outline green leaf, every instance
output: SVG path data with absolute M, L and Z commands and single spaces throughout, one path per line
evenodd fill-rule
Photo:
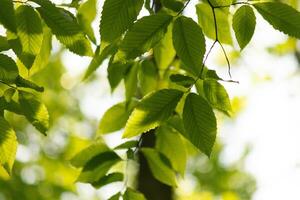
M 110 85 L 112 93 L 113 92 L 115 88 L 119 85 L 120 81 L 125 77 L 125 75 L 129 68 L 130 66 L 131 68 L 132 64 L 131 62 L 124 63 L 120 62 L 115 62 L 117 63 L 110 63 L 107 70 L 108 74 L 108 78 Z
M 158 87 L 158 83 L 159 77 L 158 70 L 154 63 L 153 62 L 149 60 L 146 60 L 142 62 L 139 72 L 138 77 L 139 78 L 140 88 L 143 95 L 145 95 L 156 90 Z
M 84 166 L 77 180 L 78 181 L 80 182 L 93 183 L 99 180 L 107 174 L 111 167 L 120 161 L 121 161 L 120 157 L 114 152 L 113 151 L 109 151 L 97 155 L 91 158 Z
M 106 0 L 104 3 L 101 20 L 100 25 L 100 31 L 101 39 L 102 41 L 110 43 L 121 36 L 127 29 L 131 27 L 134 21 L 136 20 L 139 13 L 141 9 L 143 4 L 143 0 Z
M 154 57 L 156 64 L 159 69 L 164 70 L 168 68 L 168 67 L 174 59 L 176 55 L 176 54 L 175 50 L 173 46 L 172 33 L 172 31 L 173 27 L 172 22 L 168 27 L 167 31 L 164 37 L 162 38 L 158 44 L 154 46 L 153 51 Z
M 129 117 L 130 113 L 130 111 L 126 105 L 127 104 L 123 102 L 115 105 L 108 109 L 103 116 L 100 122 L 98 131 L 99 131 L 100 134 L 104 134 L 109 133 L 120 130 L 121 129 L 124 127 Z
M 101 65 L 105 59 L 109 57 L 110 55 L 114 54 L 117 50 L 117 45 L 118 44 L 114 43 L 107 46 L 101 51 L 100 52 L 100 47 L 98 47 L 93 58 L 88 67 L 88 68 L 85 73 L 83 80 L 86 80 L 93 72 L 97 70 L 100 65 L 101 67 Z
M 26 68 L 30 69 L 32 66 L 36 57 L 39 53 L 41 49 L 43 38 L 43 31 L 40 17 L 39 16 L 36 12 L 31 6 L 23 5 L 18 7 L 16 11 L 17 23 L 17 30 L 21 45 L 22 45 L 23 59 L 24 65 L 25 63 Z
M 126 34 L 124 39 L 120 47 L 121 52 L 125 54 L 124 57 L 128 59 L 133 59 L 147 51 L 161 40 L 167 30 L 168 25 L 170 24 L 173 18 L 172 16 L 165 14 L 157 14 L 155 15 L 146 16 L 138 20 Z
M 170 80 L 178 85 L 180 85 L 187 88 L 191 87 L 195 82 L 195 81 L 192 77 L 180 74 L 173 74 L 170 76 Z
M 129 138 L 143 133 L 155 128 L 170 117 L 175 109 L 179 101 L 183 95 L 183 92 L 173 89 L 164 89 L 153 93 L 152 93 L 144 97 L 134 110 L 126 124 L 125 129 L 123 136 L 125 138 Z
M 12 99 L 12 98 L 16 91 L 16 89 L 12 88 L 8 88 L 7 91 L 6 89 L 3 95 L 3 96 L 6 101 L 6 102 L 10 102 Z
M 262 15 L 264 19 L 276 29 L 290 36 L 295 37 L 299 39 L 300 37 L 300 14 L 298 11 L 286 4 L 277 2 L 266 2 L 262 3 L 258 3 L 254 4 L 254 6 L 258 12 Z
M 138 82 L 138 70 L 140 66 L 140 63 L 136 62 L 137 63 L 133 63 L 132 65 L 129 69 L 125 75 L 124 79 L 125 83 L 125 93 L 126 101 L 130 101 L 132 98 L 133 96 L 134 98 L 137 90 Z
M 208 156 L 210 156 L 215 140 L 217 131 L 216 120 L 215 116 L 211 107 L 207 102 L 207 101 L 200 96 L 192 93 L 187 96 L 184 107 L 183 114 L 183 120 L 185 131 L 186 131 L 184 136 L 193 144 L 204 153 Z
M 155 150 L 156 149 L 148 148 L 142 148 L 141 150 L 145 157 L 148 163 L 150 169 L 154 177 L 161 182 L 171 186 L 177 186 L 176 175 L 175 173 L 169 165 L 167 158 L 162 154 Z
M 211 2 L 213 6 L 226 6 L 231 5 L 233 0 L 210 0 L 210 2 Z
M 121 198 L 121 194 L 119 191 L 118 193 L 110 197 L 108 200 L 119 200 L 120 196 Z
M 43 92 L 44 90 L 44 88 L 35 84 L 36 83 L 29 81 L 31 80 L 24 79 L 23 77 L 19 76 L 16 79 L 16 80 L 15 84 L 19 87 L 28 88 L 33 89 L 39 92 Z
M 184 176 L 187 159 L 186 151 L 184 147 L 184 144 L 181 137 L 179 133 L 168 126 L 162 126 L 157 129 L 156 134 L 157 138 L 156 139 L 156 149 L 167 157 L 170 161 L 173 169 L 180 173 L 183 177 Z
M 0 23 L 3 24 L 4 27 L 10 31 L 17 33 L 16 32 L 16 24 L 14 10 L 13 1 L 11 0 L 0 0 Z
M 49 126 L 49 116 L 48 111 L 45 105 L 38 100 L 33 94 L 27 92 L 21 91 L 19 91 L 19 102 L 23 111 L 24 114 L 28 121 L 38 130 L 45 135 L 48 130 Z
M 241 49 L 243 49 L 250 41 L 254 33 L 256 24 L 256 18 L 252 8 L 249 6 L 245 6 L 247 5 L 240 7 L 235 13 L 233 17 L 233 23 L 232 25 L 238 42 Z
M 3 54 L 0 54 L 0 80 L 5 82 L 8 83 L 14 83 L 18 75 L 18 68 L 14 60 L 7 56 Z
M 123 181 L 124 177 L 125 176 L 121 173 L 117 172 L 109 174 L 105 176 L 104 176 L 97 181 L 92 183 L 93 187 L 98 188 L 102 187 L 111 183 L 116 182 Z
M 45 67 L 48 63 L 52 47 L 52 34 L 50 29 L 46 26 L 44 26 L 43 31 L 44 32 L 42 44 L 41 49 L 35 60 L 31 69 L 30 70 L 30 74 L 32 75 L 37 72 L 38 72 Z
M 200 73 L 203 59 L 205 52 L 205 41 L 204 36 L 201 29 L 196 22 L 189 18 L 182 16 L 178 18 L 174 21 L 173 34 L 173 44 L 178 55 L 181 59 L 183 63 L 187 66 L 190 72 L 197 76 Z
M 206 98 L 213 108 L 220 109 L 218 110 L 222 111 L 228 115 L 230 115 L 231 111 L 232 111 L 231 106 L 230 100 L 226 90 L 221 84 L 214 80 L 204 80 L 203 85 L 204 91 Z
M 126 149 L 133 148 L 137 147 L 139 142 L 135 140 L 130 140 L 132 141 L 127 141 L 121 144 L 114 148 L 115 150 Z
M 62 44 L 63 44 L 71 51 L 79 55 L 84 56 L 91 56 L 93 55 L 90 42 L 89 41 L 81 30 L 81 28 L 76 19 L 71 13 L 61 8 L 58 8 L 48 0 L 31 0 L 42 6 L 37 8 L 41 16 L 45 22 L 52 31 L 52 32 Z
M 102 140 L 98 139 L 89 146 L 85 148 L 74 156 L 70 161 L 73 166 L 78 167 L 82 167 L 91 159 L 95 156 L 102 153 L 110 151 L 110 150 L 107 146 Z
M 130 188 L 127 188 L 123 196 L 123 200 L 146 200 L 146 199 L 143 194 L 137 191 Z
M 0 36 L 0 53 L 2 51 L 6 51 L 10 49 L 10 46 L 6 37 L 2 36 Z
M 14 131 L 8 122 L 2 117 L 0 117 L 0 167 L 3 167 L 6 172 L 8 175 L 11 174 L 12 169 L 14 162 L 18 144 L 16 135 Z
M 182 1 L 172 0 L 161 0 L 162 5 L 167 8 L 173 10 L 175 12 L 177 12 L 182 11 L 180 10 L 184 7 L 184 3 Z
M 213 13 L 211 8 L 208 4 L 204 3 L 201 3 L 196 6 L 196 9 L 198 17 L 198 22 L 201 27 L 205 35 L 210 38 L 215 40 L 216 38 L 216 34 L 215 30 Z M 217 8 L 219 9 L 215 9 L 217 25 L 218 29 L 218 38 L 221 43 L 228 44 L 232 44 L 232 39 L 231 35 L 230 28 L 229 20 L 228 20 L 230 12 L 229 13 L 229 8 Z
M 79 8 L 78 9 L 77 16 L 78 22 L 83 31 L 85 32 L 92 42 L 96 44 L 96 39 L 91 25 L 95 18 L 97 13 L 96 6 L 97 8 L 97 1 L 95 0 L 87 0 L 85 3 L 81 4 Z

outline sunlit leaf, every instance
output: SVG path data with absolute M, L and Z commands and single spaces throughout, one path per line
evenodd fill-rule
M 128 119 L 130 114 L 130 110 L 129 109 L 125 102 L 123 102 L 115 105 L 108 109 L 103 116 L 100 122 L 98 131 L 99 131 L 100 134 L 104 134 L 113 132 L 119 130 L 124 127 Z
M 22 61 L 28 70 L 32 67 L 32 66 L 36 57 L 39 53 L 41 49 L 43 38 L 43 31 L 42 27 L 41 20 L 38 14 L 31 6 L 23 5 L 16 10 L 17 24 L 17 30 L 20 41 L 22 47 L 23 57 Z
M 154 46 L 153 51 L 154 56 L 157 67 L 162 70 L 166 69 L 171 63 L 174 59 L 176 55 L 176 54 L 175 50 L 173 46 L 172 33 L 172 29 L 173 27 L 172 22 L 168 27 L 167 31 L 165 35 L 160 41 L 158 44 Z
M 183 177 L 184 176 L 187 159 L 186 151 L 184 147 L 184 144 L 181 138 L 180 133 L 177 132 L 171 128 L 167 126 L 162 126 L 156 131 L 157 135 L 156 144 L 156 149 L 160 152 L 164 154 L 170 161 L 173 169 L 180 173 Z
M 0 117 L 0 167 L 3 167 L 5 171 L 7 174 L 11 174 L 12 169 L 14 162 L 18 144 L 16 135 L 14 131 L 7 121 L 2 117 Z
M 130 188 L 127 188 L 123 196 L 123 200 L 146 200 L 146 199 L 143 194 L 137 191 Z
M 176 176 L 175 173 L 170 166 L 166 157 L 154 149 L 150 148 L 142 148 L 141 150 L 144 155 L 145 156 L 148 163 L 150 169 L 154 177 L 158 180 L 168 185 L 173 186 L 177 186 Z
M 208 101 L 211 105 L 212 107 L 220 110 L 229 115 L 230 115 L 231 111 L 232 111 L 231 106 L 230 100 L 226 90 L 221 84 L 214 80 L 204 80 L 203 85 L 204 92 L 206 97 Z
M 206 36 L 212 39 L 216 39 L 216 32 L 214 24 L 214 19 L 212 9 L 208 4 L 205 3 L 201 3 L 196 6 L 196 9 L 198 17 L 198 22 L 200 26 L 201 26 L 203 31 Z M 232 40 L 231 35 L 229 21 L 229 9 L 227 8 L 217 8 L 219 9 L 215 9 L 217 25 L 218 38 L 221 43 L 230 44 L 232 44 Z
M 94 20 L 96 16 L 97 12 L 96 8 L 97 4 L 97 0 L 87 0 L 85 3 L 81 4 L 79 8 L 78 9 L 77 16 L 78 22 L 80 26 L 91 40 L 94 43 L 96 43 L 96 39 L 91 24 Z
M 175 109 L 177 105 L 183 94 L 181 91 L 172 89 L 165 89 L 152 93 L 143 98 L 141 102 L 137 106 L 132 113 L 125 127 L 125 130 L 123 136 L 125 138 L 129 138 L 141 134 L 159 126 L 163 122 L 169 118 Z
M 69 12 L 61 8 L 56 7 L 53 3 L 48 0 L 31 0 L 42 6 L 37 8 L 37 9 L 46 23 L 60 42 L 66 46 L 69 50 L 79 55 L 84 56 L 91 56 L 92 54 L 91 44 L 90 43 L 83 33 L 75 17 Z
M 156 90 L 158 86 L 158 82 L 159 78 L 158 70 L 154 63 L 148 60 L 146 60 L 142 62 L 138 75 L 140 85 L 140 89 L 141 89 L 143 95 L 145 95 Z

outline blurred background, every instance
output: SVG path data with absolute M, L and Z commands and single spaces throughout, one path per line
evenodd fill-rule
M 300 120 L 300 75 L 299 71 L 300 61 L 300 42 L 290 38 L 275 30 L 257 14 L 257 24 L 255 33 L 249 46 L 241 54 L 238 48 L 226 46 L 232 67 L 232 77 L 240 83 L 224 83 L 232 101 L 232 105 L 235 112 L 233 117 L 229 118 L 221 113 L 217 113 L 219 123 L 218 140 L 210 160 L 205 156 L 195 152 L 188 163 L 187 173 L 180 183 L 174 194 L 178 200 L 262 200 L 266 199 L 279 200 L 285 199 L 294 200 L 300 200 L 300 134 L 299 130 Z M 0 177 L 0 200 L 58 200 L 104 200 L 124 187 L 121 183 L 114 183 L 98 190 L 88 184 L 74 183 L 80 172 L 69 164 L 70 158 L 87 145 L 95 138 L 99 121 L 107 109 L 124 98 L 124 88 L 122 84 L 111 94 L 107 77 L 107 61 L 102 65 L 88 82 L 80 82 L 83 75 L 91 58 L 82 58 L 62 49 L 57 42 L 53 41 L 53 52 L 48 65 L 33 76 L 33 80 L 46 88 L 42 97 L 49 110 L 52 127 L 47 138 L 41 135 L 21 117 L 13 114 L 8 114 L 9 120 L 17 133 L 19 144 L 12 177 L 9 181 Z M 216 46 L 208 59 L 207 66 L 212 69 L 216 69 L 221 77 L 228 79 L 226 62 L 220 48 Z M 122 142 L 120 131 L 103 137 L 110 146 L 114 147 Z M 199 2 L 194 0 L 186 9 L 185 14 L 197 20 L 195 13 L 194 5 Z M 134 177 L 136 165 L 132 163 L 130 168 Z M 99 14 L 104 1 L 98 0 Z M 297 7 L 298 0 L 287 2 Z M 97 19 L 94 23 L 94 28 L 98 31 L 98 24 Z M 146 15 L 147 11 L 143 10 L 141 16 Z M 207 47 L 213 42 L 208 40 Z M 56 4 L 65 2 L 57 0 Z M 1 30 L 0 35 L 6 34 Z M 120 169 L 124 168 L 121 163 Z

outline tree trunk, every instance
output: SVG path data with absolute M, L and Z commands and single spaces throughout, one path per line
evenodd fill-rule
M 139 152 L 139 162 L 140 166 L 139 167 L 138 186 L 138 190 L 143 193 L 147 200 L 173 200 L 172 189 L 171 187 L 160 182 L 155 179 L 152 174 L 150 170 L 147 162 L 145 158 L 141 152 Z M 155 145 L 155 130 L 152 130 L 147 133 L 146 133 L 142 136 L 143 138 L 142 142 L 141 147 L 154 147 Z

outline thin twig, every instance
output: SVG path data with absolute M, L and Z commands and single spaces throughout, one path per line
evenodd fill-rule
M 182 15 L 182 13 L 187 6 L 190 2 L 192 0 L 188 0 L 181 10 L 178 12 L 176 16 L 179 16 L 181 13 Z
M 18 90 L 18 88 L 9 84 L 4 81 L 0 80 L 0 84 L 1 83 L 8 86 L 8 87 L 12 88 L 16 90 Z
M 220 45 L 226 60 L 228 68 L 228 73 L 230 78 L 232 79 L 231 72 L 231 67 L 230 62 L 224 47 L 223 47 L 222 43 L 218 41 L 219 45 Z
M 214 6 L 214 8 L 224 8 L 229 7 L 235 5 L 242 5 L 240 4 L 245 5 L 252 5 L 248 2 L 237 2 L 227 5 Z

